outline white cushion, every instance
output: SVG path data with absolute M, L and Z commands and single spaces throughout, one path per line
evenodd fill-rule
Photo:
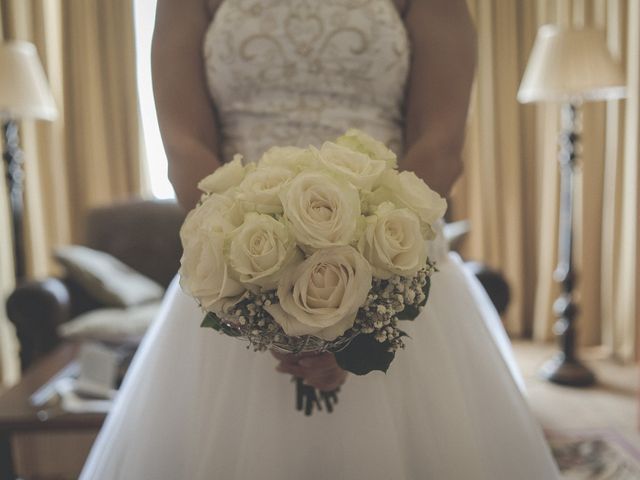
M 110 308 L 94 310 L 81 315 L 59 326 L 57 331 L 62 338 L 81 340 L 91 340 L 118 343 L 136 342 L 140 340 L 158 313 L 161 302 L 155 302 L 147 304 L 123 309 Z
M 83 287 L 90 294 L 109 307 L 128 307 L 160 299 L 164 293 L 163 287 L 154 281 L 130 268 L 119 260 L 109 254 L 81 246 L 67 246 L 58 248 L 54 253 L 55 258 L 65 267 L 70 278 Z

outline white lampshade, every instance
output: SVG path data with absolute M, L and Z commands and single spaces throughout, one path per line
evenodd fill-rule
M 577 30 L 550 25 L 543 25 L 539 30 L 517 96 L 519 102 L 524 103 L 546 101 L 572 102 L 590 100 L 605 100 L 625 97 L 625 78 L 621 65 L 613 59 L 608 49 L 603 32 L 595 29 L 583 29 Z
M 34 45 L 30 43 L 21 41 L 12 41 L 0 44 L 0 117 L 15 119 L 33 119 L 54 120 L 57 116 L 57 109 L 44 72 Z

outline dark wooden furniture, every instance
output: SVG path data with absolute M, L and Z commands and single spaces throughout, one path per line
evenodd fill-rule
M 58 405 L 35 407 L 30 404 L 30 396 L 45 384 L 61 370 L 75 359 L 78 349 L 76 345 L 67 343 L 61 345 L 51 353 L 42 358 L 29 369 L 17 385 L 0 395 L 0 480 L 16 479 L 14 470 L 15 464 L 12 446 L 19 435 L 23 438 L 36 438 L 38 434 L 50 435 L 63 434 L 68 438 L 70 434 L 79 433 L 84 438 L 96 437 L 106 415 L 100 414 L 78 414 L 63 412 Z M 86 443 L 80 447 L 85 449 L 89 448 Z

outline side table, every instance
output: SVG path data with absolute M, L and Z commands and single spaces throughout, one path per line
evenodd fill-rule
M 0 396 L 0 480 L 14 480 L 18 474 L 27 479 L 29 475 L 20 465 L 29 464 L 31 458 L 37 458 L 38 452 L 29 451 L 29 458 L 16 459 L 15 444 L 26 441 L 37 440 L 39 436 L 48 440 L 49 458 L 65 460 L 65 452 L 56 450 L 63 446 L 59 439 L 73 439 L 74 434 L 83 439 L 84 444 L 82 447 L 86 450 L 99 430 L 105 418 L 105 414 L 81 414 L 65 412 L 57 405 L 36 407 L 31 404 L 30 397 L 60 371 L 73 362 L 78 353 L 78 345 L 66 343 L 62 345 L 28 369 L 19 383 Z M 60 478 L 62 472 L 51 472 L 52 477 Z M 46 478 L 46 472 L 37 474 L 38 478 Z

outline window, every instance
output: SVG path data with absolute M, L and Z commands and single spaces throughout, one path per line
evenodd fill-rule
M 167 161 L 160 135 L 152 89 L 150 56 L 151 52 L 151 42 L 155 18 L 156 0 L 135 0 L 134 5 L 136 52 L 138 90 L 144 142 L 146 151 L 147 170 L 152 194 L 157 198 L 174 198 L 175 195 L 167 176 Z

